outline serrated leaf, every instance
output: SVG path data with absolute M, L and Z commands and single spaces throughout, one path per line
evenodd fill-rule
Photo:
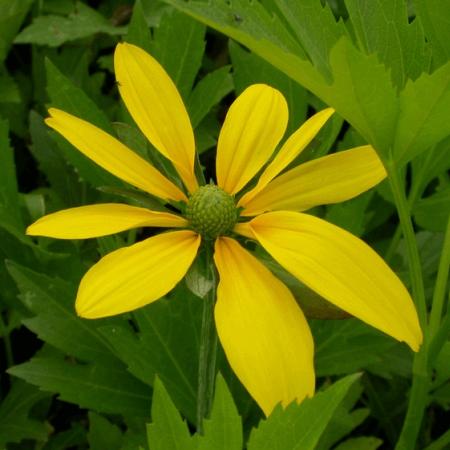
M 50 395 L 35 388 L 35 387 L 20 380 L 16 380 L 0 405 L 0 447 L 3 448 L 8 443 L 18 443 L 25 439 L 31 439 L 43 442 L 47 439 L 49 429 L 44 423 L 30 417 L 30 409 L 37 403 L 43 399 L 48 398 Z
M 242 426 L 242 422 L 229 390 L 224 379 L 219 372 L 216 380 L 214 400 L 211 412 L 210 418 L 204 421 L 204 436 L 198 436 L 198 445 L 197 450 L 242 450 L 243 446 Z
M 99 412 L 144 417 L 148 416 L 148 406 L 150 402 L 150 389 L 128 373 L 122 364 L 104 364 L 100 363 L 80 364 L 64 359 L 63 355 L 57 357 L 53 356 L 35 356 L 30 361 L 13 367 L 8 370 L 9 373 L 37 386 L 44 391 L 58 393 L 61 399 L 78 405 L 83 408 L 89 408 Z
M 89 423 L 89 431 L 87 435 L 87 438 L 90 450 L 120 450 L 122 443 L 122 433 L 119 427 L 112 423 L 102 416 L 91 411 L 88 413 Z
M 403 0 L 379 0 L 368 2 L 361 0 L 345 0 L 345 4 L 358 39 L 360 47 L 364 49 L 366 53 L 377 53 L 381 61 L 391 70 L 391 74 L 394 85 L 399 88 L 403 87 L 407 79 L 415 79 L 423 72 L 429 69 L 431 57 L 430 49 L 426 44 L 423 28 L 418 17 L 410 23 L 408 19 L 407 2 Z
M 450 42 L 450 30 L 448 18 L 448 13 L 450 10 L 450 0 L 414 0 L 414 4 L 417 16 L 419 17 L 423 25 L 427 39 L 431 44 L 433 51 L 433 67 L 439 67 L 450 59 L 450 47 L 448 43 Z
M 397 126 L 394 148 L 394 157 L 400 164 L 404 164 L 450 135 L 450 123 L 447 119 L 450 114 L 450 62 L 448 62 L 430 75 L 425 73 L 415 81 L 409 81 L 400 95 L 399 103 L 401 112 Z
M 96 329 L 100 326 L 105 324 L 104 320 L 99 323 L 87 321 L 76 316 L 74 309 L 74 301 L 76 290 L 76 286 L 59 278 L 46 276 L 14 263 L 9 262 L 7 267 L 9 272 L 15 281 L 20 291 L 20 298 L 26 307 L 36 315 L 24 320 L 25 325 L 39 336 L 42 340 L 51 344 L 67 354 L 85 361 L 98 361 L 106 363 L 117 360 L 111 352 L 111 348 L 106 340 Z
M 154 38 L 151 44 L 151 53 L 162 65 L 175 83 L 183 99 L 186 100 L 192 88 L 196 76 L 200 67 L 204 51 L 205 45 L 204 37 L 205 33 L 205 28 L 202 24 L 175 10 L 171 10 L 162 16 L 159 27 L 154 30 Z M 180 30 L 182 30 L 183 35 L 180 39 Z
M 360 378 L 358 374 L 345 377 L 323 391 L 316 393 L 313 398 L 304 400 L 300 405 L 293 403 L 284 408 L 278 406 L 266 420 L 261 421 L 258 427 L 251 432 L 247 450 L 314 450 L 322 434 L 351 387 L 359 378 Z
M 25 28 L 13 41 L 17 44 L 31 44 L 46 45 L 52 47 L 58 47 L 64 43 L 91 36 L 97 33 L 103 33 L 111 35 L 118 35 L 123 33 L 125 29 L 114 26 L 98 12 L 81 2 L 77 2 L 74 11 L 66 17 L 54 15 L 44 16 L 39 16 L 34 19 L 32 24 Z
M 154 386 L 152 408 L 152 423 L 147 426 L 148 443 L 150 450 L 195 450 L 194 442 L 191 438 L 186 422 L 181 417 L 177 409 L 173 403 L 162 382 L 157 377 L 154 382 Z
M 196 400 L 198 348 L 202 304 L 200 300 L 192 295 L 182 284 L 169 298 L 163 298 L 146 307 L 134 312 L 135 323 L 138 331 L 136 332 L 129 326 L 110 326 L 102 328 L 102 333 L 113 347 L 115 352 L 127 365 L 129 372 L 150 386 L 156 374 L 162 380 L 170 393 L 177 406 L 187 418 L 194 422 L 196 411 Z
M 329 62 L 330 51 L 341 37 L 349 35 L 342 21 L 336 22 L 332 12 L 328 4 L 323 5 L 319 2 L 315 0 L 305 0 L 294 2 L 287 0 L 274 0 L 274 2 L 296 36 L 302 47 L 306 52 L 316 68 L 329 80 L 331 74 Z

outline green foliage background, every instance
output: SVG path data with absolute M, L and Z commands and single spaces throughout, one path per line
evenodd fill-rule
M 102 255 L 143 237 L 134 231 L 88 241 L 60 241 L 25 237 L 25 226 L 46 213 L 77 205 L 126 199 L 134 204 L 157 207 L 153 199 L 143 196 L 88 160 L 43 123 L 48 106 L 57 107 L 87 120 L 114 135 L 170 176 L 172 170 L 140 133 L 119 100 L 112 67 L 112 50 L 121 39 L 143 47 L 160 61 L 176 83 L 190 114 L 202 163 L 210 174 L 215 146 L 225 112 L 235 95 L 256 81 L 271 84 L 283 92 L 290 107 L 289 133 L 316 110 L 331 104 L 338 112 L 300 157 L 307 160 L 367 142 L 376 148 L 398 190 L 407 194 L 407 214 L 413 216 L 428 309 L 437 290 L 448 300 L 449 231 L 444 245 L 450 208 L 450 0 L 328 0 L 253 0 L 139 0 L 74 1 L 70 0 L 0 0 L 0 260 L 1 336 L 3 340 L 0 417 L 0 449 L 61 449 L 239 450 L 276 450 L 305 449 L 366 450 L 395 447 L 410 397 L 413 355 L 404 345 L 353 319 L 334 320 L 310 319 L 315 341 L 319 394 L 301 404 L 277 409 L 267 420 L 244 391 L 221 354 L 213 408 L 203 436 L 194 433 L 202 283 L 201 274 L 195 267 L 171 295 L 149 306 L 121 317 L 92 321 L 77 318 L 72 305 L 81 275 Z M 395 185 L 385 182 L 356 199 L 312 211 L 368 241 L 415 292 L 419 281 L 410 275 L 408 245 L 397 220 Z M 449 310 L 438 329 L 440 341 L 429 349 L 426 412 L 420 432 L 407 449 L 441 450 L 450 447 L 450 373 Z M 316 317 L 315 299 L 300 286 L 289 286 L 309 303 L 310 315 Z M 438 266 L 440 287 L 435 289 Z

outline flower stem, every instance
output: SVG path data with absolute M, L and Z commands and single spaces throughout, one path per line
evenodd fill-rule
M 413 295 L 420 322 L 425 338 L 424 342 L 420 350 L 415 356 L 413 370 L 413 381 L 406 416 L 395 450 L 411 450 L 415 448 L 427 401 L 427 396 L 430 384 L 430 379 L 427 367 L 428 334 L 427 325 L 427 314 L 425 294 L 419 253 L 411 218 L 409 205 L 400 179 L 399 172 L 395 164 L 387 164 L 387 169 L 391 188 L 398 213 L 408 255 L 409 270 Z
M 204 298 L 200 344 L 197 403 L 197 430 L 201 435 L 203 432 L 203 419 L 208 416 L 211 408 L 214 390 L 216 362 L 217 344 L 217 335 L 214 322 L 214 309 L 216 297 L 216 276 L 213 258 L 213 249 L 211 243 L 206 243 L 205 248 L 205 272 L 209 280 L 212 281 L 211 288 Z

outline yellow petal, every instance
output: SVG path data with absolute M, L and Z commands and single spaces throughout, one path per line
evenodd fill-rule
M 103 236 L 119 232 L 133 228 L 149 226 L 160 227 L 183 227 L 187 225 L 187 220 L 173 214 L 162 212 L 156 212 L 143 208 L 121 204 L 98 204 L 73 208 L 64 210 L 44 216 L 39 219 L 27 228 L 27 235 L 44 236 L 62 239 L 82 239 Z
M 76 309 L 79 316 L 90 319 L 111 316 L 137 309 L 158 299 L 173 289 L 178 282 L 183 278 L 193 261 L 197 253 L 201 238 L 193 232 L 185 230 L 160 234 L 128 247 L 117 250 L 104 257 L 87 272 L 81 281 L 76 300 Z
M 379 255 L 361 240 L 344 230 L 313 216 L 301 213 L 280 211 L 264 214 L 253 219 L 250 223 L 254 233 L 262 246 L 286 269 L 306 285 L 335 305 L 376 328 L 401 341 L 405 341 L 413 350 L 417 351 L 422 341 L 422 334 L 413 302 L 408 292 L 400 280 Z
M 386 177 L 386 171 L 375 151 L 371 146 L 363 146 L 349 150 L 336 153 L 307 162 L 279 176 L 272 181 L 247 203 L 241 215 L 246 216 L 256 215 L 267 211 L 280 210 L 287 210 L 302 211 L 318 205 L 336 203 L 350 199 L 373 187 Z
M 216 242 L 214 259 L 220 276 L 215 311 L 215 318 L 218 335 L 228 360 L 234 372 L 267 416 L 280 401 L 284 407 L 294 401 L 300 402 L 307 396 L 313 396 L 315 381 L 313 363 L 313 340 L 307 323 L 304 316 L 287 287 L 279 280 L 259 261 L 232 239 L 221 236 Z
M 195 145 L 193 132 L 189 117 L 177 88 L 164 69 L 153 57 L 140 48 L 125 42 L 117 45 L 114 57 L 114 62 L 116 77 L 120 94 L 128 110 L 136 123 L 153 146 L 171 161 L 175 166 L 189 191 L 194 192 L 198 186 L 194 171 Z
M 178 201 L 187 199 L 183 192 L 151 165 L 119 141 L 104 131 L 85 121 L 55 108 L 49 109 L 50 117 L 45 120 L 46 124 L 58 132 L 81 152 L 93 161 L 111 173 L 134 186 L 160 198 Z
M 327 108 L 317 113 L 307 120 L 297 131 L 292 134 L 279 151 L 274 159 L 263 172 L 260 177 L 256 186 L 242 197 L 238 203 L 238 206 L 246 206 L 250 200 L 266 186 L 274 178 L 280 173 L 307 147 L 334 112 L 333 108 Z
M 283 95 L 277 90 L 263 84 L 256 84 L 247 88 L 234 102 L 230 107 L 218 139 L 216 167 L 218 185 L 231 195 L 240 191 L 262 167 L 268 160 L 285 132 L 288 119 L 288 107 Z

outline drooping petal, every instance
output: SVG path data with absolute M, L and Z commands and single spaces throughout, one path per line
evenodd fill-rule
M 137 309 L 158 299 L 173 289 L 184 276 L 195 258 L 201 240 L 200 236 L 191 231 L 185 230 L 160 234 L 128 247 L 117 250 L 105 256 L 88 271 L 81 281 L 76 300 L 76 311 L 79 316 L 92 319 L 111 316 Z
M 303 283 L 340 308 L 400 341 L 404 341 L 416 352 L 422 341 L 422 334 L 413 302 L 408 292 L 400 280 L 379 255 L 361 240 L 344 230 L 316 217 L 301 213 L 280 211 L 260 215 L 250 222 L 253 231 L 261 245 L 271 254 L 274 259 Z
M 181 217 L 165 212 L 156 212 L 143 208 L 121 204 L 99 204 L 72 208 L 53 213 L 42 217 L 28 227 L 26 233 L 35 236 L 44 236 L 62 239 L 83 239 L 103 236 L 134 228 L 147 226 L 160 227 L 183 227 L 187 225 L 187 221 Z
M 218 185 L 229 194 L 234 194 L 240 191 L 262 167 L 268 160 L 285 132 L 288 120 L 288 107 L 283 95 L 277 90 L 263 84 L 256 84 L 247 88 L 234 102 L 229 109 L 218 139 L 216 167 Z
M 125 43 L 119 43 L 116 48 L 114 56 L 114 64 L 116 77 L 120 94 L 128 110 L 136 123 L 153 146 L 171 161 L 175 166 L 187 188 L 191 192 L 195 191 L 198 186 L 194 171 L 195 147 L 194 136 L 189 117 L 177 88 L 164 69 L 153 57 L 139 47 Z
M 230 365 L 240 380 L 268 417 L 278 402 L 285 406 L 295 400 L 300 402 L 307 396 L 312 396 L 314 392 L 313 341 L 309 328 L 304 316 L 287 287 L 279 280 L 260 262 L 231 238 L 221 237 L 216 241 L 214 258 L 220 276 L 215 311 L 215 318 L 218 335 Z
M 267 211 L 282 210 L 304 211 L 318 205 L 336 203 L 350 199 L 364 192 L 377 184 L 386 177 L 386 171 L 375 151 L 371 146 L 363 146 L 322 157 L 303 164 L 281 175 L 273 180 L 247 203 L 241 215 L 246 216 L 253 216 Z
M 266 185 L 280 173 L 307 147 L 334 112 L 333 108 L 326 108 L 311 117 L 295 131 L 283 145 L 272 162 L 267 167 L 261 175 L 256 186 L 244 195 L 238 203 L 238 206 L 245 207 L 251 199 L 255 197 Z
M 109 134 L 87 122 L 63 111 L 51 107 L 49 111 L 50 117 L 45 120 L 46 124 L 58 132 L 81 152 L 93 161 L 114 175 L 142 190 L 158 197 L 177 201 L 186 199 L 184 193 L 150 164 Z

